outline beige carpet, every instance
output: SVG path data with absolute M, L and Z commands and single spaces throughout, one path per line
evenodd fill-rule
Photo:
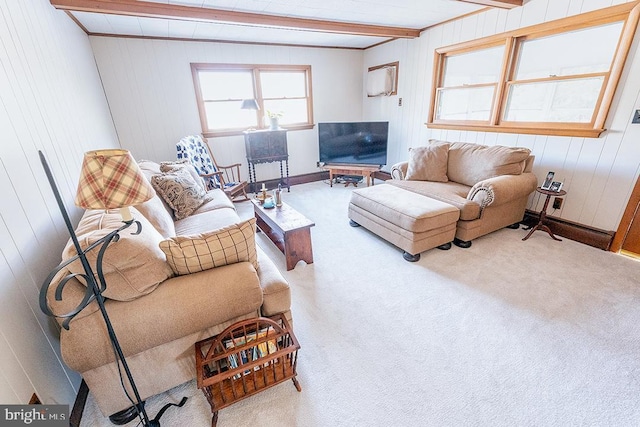
M 567 240 L 555 242 L 545 232 L 536 232 L 526 243 L 521 241 L 526 231 L 505 229 L 475 240 L 470 249 L 433 250 L 423 253 L 419 263 L 404 262 L 401 251 L 361 228 L 349 227 L 346 208 L 353 187 L 333 186 L 320 182 L 296 186 L 283 199 L 317 223 L 312 232 L 314 264 L 301 263 L 293 270 L 285 273 L 284 258 L 263 235 L 257 242 L 276 261 L 292 287 L 294 328 L 302 347 L 298 355 L 298 377 L 303 390 L 300 394 L 289 381 L 220 411 L 218 426 L 568 426 L 575 425 L 608 426 L 640 425 L 640 262 Z M 210 426 L 210 410 L 201 392 L 191 382 L 147 401 L 149 414 L 153 416 L 164 403 L 190 397 L 184 408 L 171 408 L 161 420 L 163 426 Z M 100 414 L 90 396 L 83 417 L 83 426 L 111 426 Z M 242 216 L 252 215 L 250 203 L 239 203 L 238 209 Z

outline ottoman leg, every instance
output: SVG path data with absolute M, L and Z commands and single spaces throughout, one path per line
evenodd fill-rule
M 419 261 L 421 256 L 419 253 L 414 255 L 411 254 L 405 251 L 403 253 L 403 257 L 406 261 L 411 262 L 415 262 Z
M 360 227 L 360 224 L 350 219 L 349 221 L 349 225 L 353 227 Z
M 442 250 L 447 250 L 451 249 L 452 245 L 451 242 L 449 242 L 436 247 L 439 249 Z
M 470 241 L 464 241 L 457 238 L 454 239 L 454 244 L 459 247 L 464 248 L 469 248 L 472 244 L 472 242 Z

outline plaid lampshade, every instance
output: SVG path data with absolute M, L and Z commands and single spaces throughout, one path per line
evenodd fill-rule
M 152 198 L 156 193 L 142 173 L 129 151 L 120 149 L 106 149 L 86 152 L 84 157 L 75 202 L 77 206 L 87 209 L 111 209 L 128 207 L 142 203 Z

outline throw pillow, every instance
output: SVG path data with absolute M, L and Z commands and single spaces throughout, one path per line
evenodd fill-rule
M 449 144 L 443 143 L 433 143 L 423 147 L 409 148 L 409 159 L 406 176 L 405 180 L 431 181 L 440 182 L 448 182 L 447 171 Z
M 130 208 L 134 219 L 141 223 L 141 234 L 132 234 L 136 229 L 135 224 L 119 233 L 120 238 L 110 243 L 104 254 L 103 263 L 103 268 L 106 284 L 106 289 L 103 293 L 106 298 L 122 301 L 130 301 L 153 291 L 159 284 L 173 275 L 172 271 L 166 263 L 166 257 L 158 247 L 163 238 L 147 219 L 134 208 Z M 118 209 L 104 211 L 100 210 L 90 210 L 86 211 L 76 229 L 79 244 L 82 248 L 86 248 L 124 224 Z M 77 255 L 75 248 L 70 239 L 63 252 L 62 257 L 65 261 Z M 74 273 L 83 274 L 84 270 L 78 259 L 67 266 L 68 270 Z M 97 258 L 99 247 L 87 252 L 87 257 L 93 269 Z M 85 285 L 84 281 L 79 280 Z
M 152 176 L 151 183 L 156 191 L 167 203 L 174 210 L 174 216 L 177 220 L 185 218 L 190 215 L 205 202 L 206 191 L 192 178 L 190 173 L 184 169 L 179 169 L 172 172 Z
M 206 191 L 205 183 L 203 179 L 189 160 L 185 159 L 184 160 L 172 161 L 174 162 L 166 161 L 160 163 L 160 171 L 164 173 L 168 172 L 172 172 L 181 169 L 187 170 L 190 174 L 196 183 L 197 183 Z
M 167 262 L 177 275 L 184 275 L 198 272 L 213 268 L 244 261 L 250 262 L 258 269 L 255 241 L 255 217 L 246 221 L 209 232 L 190 236 L 179 236 L 160 241 L 159 246 L 166 256 Z

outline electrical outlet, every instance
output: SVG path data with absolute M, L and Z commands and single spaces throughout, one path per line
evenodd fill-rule
M 553 209 L 560 209 L 562 205 L 563 201 L 563 198 L 557 197 L 555 197 L 554 200 L 553 205 Z
M 633 124 L 640 124 L 640 109 L 635 111 L 632 121 Z
M 402 98 L 400 98 L 402 97 L 398 98 L 398 106 L 402 106 Z

